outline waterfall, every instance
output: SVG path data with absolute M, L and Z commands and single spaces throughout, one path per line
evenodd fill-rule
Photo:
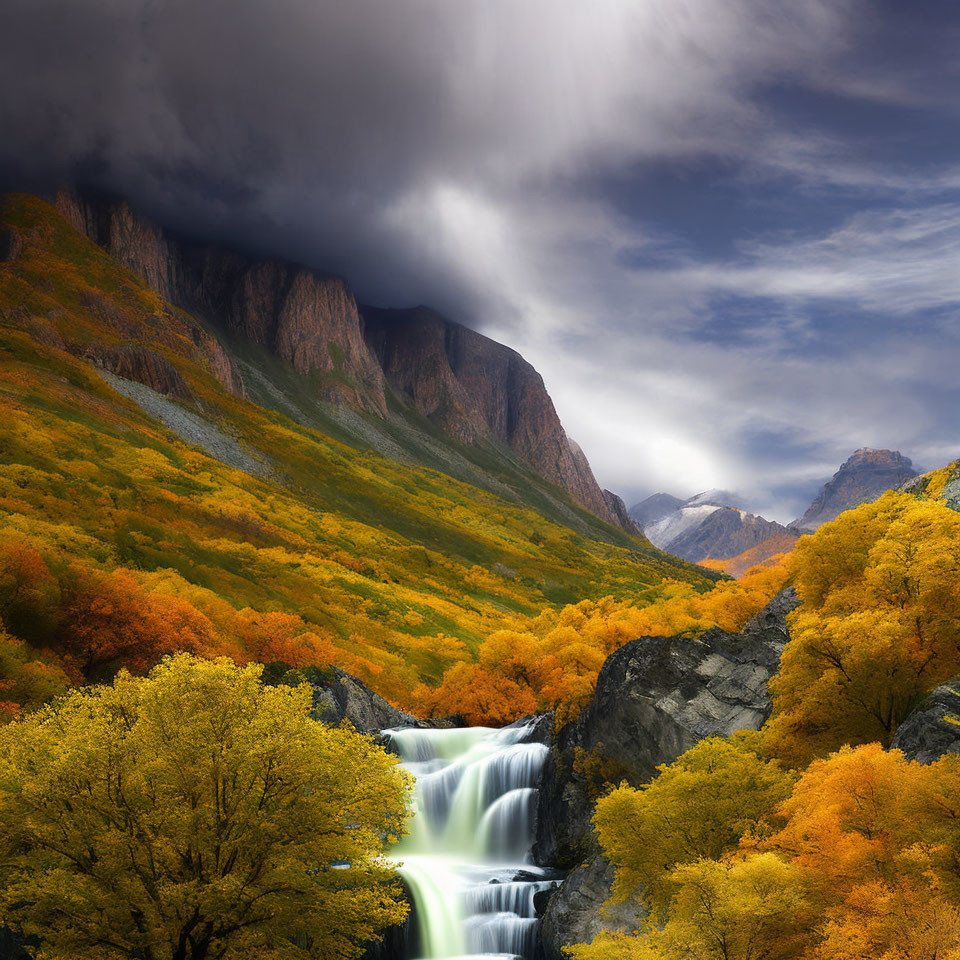
M 536 784 L 548 751 L 542 744 L 525 742 L 533 733 L 530 725 L 517 725 L 501 729 L 481 728 L 430 730 L 403 728 L 385 731 L 404 766 L 416 777 L 409 834 L 398 844 L 393 855 L 412 898 L 422 957 L 437 958 L 491 955 L 508 955 L 533 960 L 536 944 L 535 894 L 557 886 L 551 872 L 530 865 L 529 858 L 537 797 Z

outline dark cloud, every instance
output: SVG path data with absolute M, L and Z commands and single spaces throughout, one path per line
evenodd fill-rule
M 569 0 L 6 0 L 0 13 L 0 168 L 6 185 L 45 188 L 71 176 L 125 195 L 179 230 L 297 259 L 345 274 L 365 299 L 383 304 L 427 302 L 520 348 L 543 370 L 565 421 L 593 461 L 601 480 L 633 496 L 661 486 L 686 494 L 707 487 L 739 488 L 785 520 L 807 487 L 860 444 L 900 445 L 932 464 L 959 439 L 945 411 L 955 403 L 957 273 L 954 254 L 960 234 L 954 49 L 960 18 L 952 4 L 899 5 L 885 0 L 809 0 L 777 5 L 758 0 Z

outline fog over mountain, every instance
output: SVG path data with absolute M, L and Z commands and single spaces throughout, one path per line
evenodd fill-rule
M 877 0 L 804 0 L 788 6 L 733 0 L 604 0 L 590 5 L 542 0 L 330 1 L 10 0 L 0 19 L 0 173 L 3 188 L 48 189 L 69 178 L 128 196 L 148 213 L 189 234 L 296 259 L 344 275 L 365 301 L 379 307 L 426 304 L 517 349 L 542 373 L 565 426 L 587 454 L 600 482 L 632 503 L 661 488 L 685 497 L 713 486 L 740 491 L 762 515 L 785 522 L 797 516 L 850 450 L 864 446 L 904 450 L 919 463 L 943 463 L 960 453 L 958 426 L 960 179 L 957 81 L 960 8 L 947 0 L 910 5 Z

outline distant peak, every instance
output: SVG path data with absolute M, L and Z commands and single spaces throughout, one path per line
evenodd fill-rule
M 912 467 L 912 460 L 898 451 L 863 447 L 856 450 L 844 463 L 841 468 L 853 465 L 866 463 L 873 464 Z

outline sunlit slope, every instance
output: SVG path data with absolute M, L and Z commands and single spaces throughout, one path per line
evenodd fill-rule
M 359 430 L 322 431 L 283 412 L 283 371 L 265 372 L 277 409 L 268 409 L 237 393 L 236 370 L 256 357 L 239 359 L 202 324 L 164 302 L 36 198 L 17 196 L 4 200 L 0 274 L 0 536 L 34 543 L 53 568 L 70 563 L 131 569 L 147 588 L 183 596 L 220 626 L 239 608 L 297 613 L 317 635 L 331 639 L 339 658 L 396 698 L 419 677 L 434 678 L 515 613 L 535 613 L 548 606 L 607 595 L 626 598 L 667 576 L 706 587 L 705 573 L 615 529 L 565 501 L 576 522 L 568 525 L 486 489 L 343 442 Z M 163 388 L 164 395 L 132 381 L 133 374 Z M 104 368 L 129 375 L 120 380 Z

